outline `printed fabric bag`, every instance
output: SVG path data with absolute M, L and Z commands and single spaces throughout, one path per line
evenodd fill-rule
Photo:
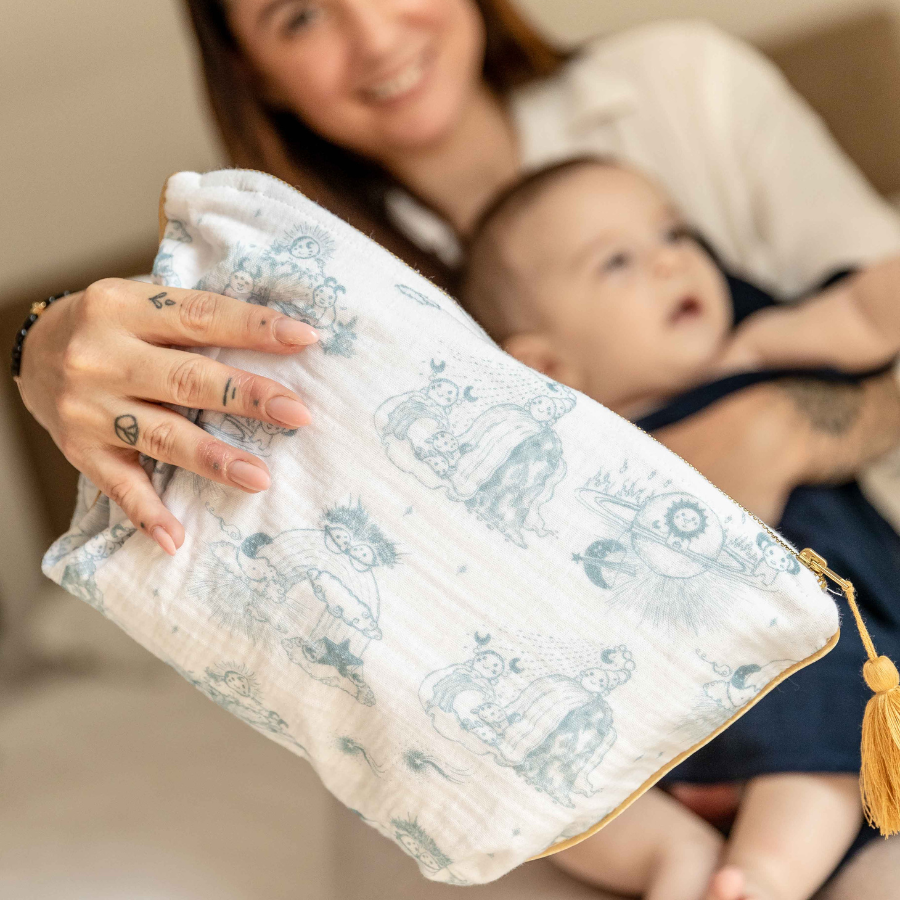
M 274 479 L 270 491 L 252 496 L 148 459 L 154 485 L 188 532 L 184 547 L 171 559 L 83 478 L 72 527 L 45 554 L 45 574 L 98 609 L 220 705 L 309 762 L 333 794 L 416 859 L 425 878 L 458 885 L 490 882 L 528 859 L 564 848 L 595 832 L 694 750 L 709 741 L 786 677 L 826 653 L 838 641 L 838 612 L 824 586 L 822 562 L 796 551 L 655 440 L 585 396 L 530 370 L 501 351 L 454 301 L 383 248 L 282 182 L 255 171 L 173 175 L 165 191 L 166 228 L 154 269 L 157 284 L 203 288 L 275 309 L 316 326 L 322 341 L 296 356 L 204 348 L 204 355 L 278 380 L 305 398 L 313 424 L 293 432 L 225 413 L 185 411 L 210 433 L 265 458 Z

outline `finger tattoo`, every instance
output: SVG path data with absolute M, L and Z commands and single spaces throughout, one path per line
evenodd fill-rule
M 175 301 L 168 297 L 167 292 L 161 292 L 147 299 L 158 309 L 162 309 L 165 306 L 171 306 L 175 305 Z
M 232 378 L 229 377 L 225 385 L 223 393 L 223 406 L 227 406 L 228 399 L 234 399 L 236 395 L 236 387 L 231 386 Z
M 136 445 L 139 435 L 139 428 L 137 420 L 134 415 L 128 414 L 118 416 L 115 420 L 114 424 L 117 437 L 124 442 L 132 446 Z

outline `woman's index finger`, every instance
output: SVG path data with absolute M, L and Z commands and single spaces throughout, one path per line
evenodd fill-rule
M 203 346 L 236 347 L 274 352 L 290 352 L 319 340 L 318 332 L 309 325 L 272 309 L 208 291 L 126 281 L 115 281 L 102 288 L 133 334 L 145 341 L 180 346 Z

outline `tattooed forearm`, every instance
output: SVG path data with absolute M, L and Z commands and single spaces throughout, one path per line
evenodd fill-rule
M 796 408 L 808 421 L 815 430 L 833 436 L 845 434 L 852 428 L 859 418 L 864 402 L 864 389 L 863 384 L 827 382 L 812 378 L 791 378 L 778 383 L 793 401 Z
M 147 299 L 154 305 L 156 309 L 161 309 L 165 306 L 171 306 L 175 305 L 175 301 L 168 297 L 167 292 L 161 292 Z
M 139 434 L 139 427 L 135 416 L 128 414 L 117 416 L 114 422 L 115 432 L 118 438 L 131 446 L 135 446 L 138 440 Z

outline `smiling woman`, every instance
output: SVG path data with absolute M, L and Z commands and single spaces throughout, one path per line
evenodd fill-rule
M 859 268 L 900 253 L 900 224 L 895 213 L 872 189 L 773 65 L 746 44 L 701 21 L 662 22 L 593 41 L 569 56 L 553 49 L 503 0 L 187 0 L 203 61 L 211 101 L 232 163 L 281 176 L 426 272 L 450 281 L 476 219 L 496 193 L 530 171 L 584 153 L 608 155 L 651 175 L 730 266 L 786 296 L 800 293 L 836 269 Z M 154 286 L 107 278 L 52 304 L 27 333 L 18 384 L 26 405 L 94 488 L 111 498 L 143 535 L 174 555 L 185 541 L 185 530 L 154 490 L 141 463 L 140 453 L 250 494 L 266 490 L 272 482 L 264 458 L 275 428 L 301 429 L 329 410 L 304 407 L 303 398 L 281 384 L 184 350 L 195 347 L 235 347 L 283 355 L 327 352 L 338 314 L 353 315 L 352 299 L 323 264 L 327 255 L 316 235 L 295 235 L 272 258 L 306 285 L 305 306 L 268 304 L 255 287 L 260 275 L 251 259 L 242 259 L 216 293 L 178 286 L 170 252 L 158 255 Z M 900 425 L 896 383 L 886 379 L 861 385 L 838 429 L 824 430 L 808 403 L 771 384 L 723 401 L 692 426 L 674 425 L 659 437 L 750 510 L 773 521 L 797 484 L 845 478 L 895 443 Z M 515 543 L 524 509 L 509 502 L 524 470 L 548 485 L 560 471 L 532 467 L 528 449 L 553 443 L 545 423 L 566 410 L 546 403 L 515 414 L 516 422 L 532 435 L 514 464 L 492 465 L 492 435 L 511 441 L 516 436 L 489 414 L 472 423 L 473 445 L 486 462 L 454 493 L 499 523 Z M 415 472 L 420 481 L 445 476 L 459 448 L 445 433 Z M 254 435 L 241 448 L 173 412 L 176 405 L 213 413 L 221 433 Z M 186 241 L 177 222 L 170 222 L 169 243 Z M 814 402 L 826 406 L 834 395 L 825 386 Z M 355 562 L 363 565 L 367 551 L 358 546 Z
M 313 197 L 446 285 L 451 274 L 436 256 L 424 252 L 395 227 L 388 215 L 388 194 L 401 183 L 429 204 L 435 201 L 424 182 L 419 186 L 404 162 L 408 155 L 433 156 L 436 166 L 445 160 L 440 146 L 455 132 L 460 151 L 472 138 L 477 146 L 502 129 L 495 107 L 512 89 L 553 74 L 569 56 L 546 42 L 506 0 L 406 0 L 375 4 L 367 0 L 187 0 L 200 48 L 212 107 L 230 157 L 238 165 L 266 171 L 300 187 Z M 460 224 L 470 224 L 489 189 L 485 187 L 456 211 L 444 210 Z M 504 181 L 515 171 L 514 149 L 507 134 L 507 159 L 487 160 L 492 168 L 505 167 Z

